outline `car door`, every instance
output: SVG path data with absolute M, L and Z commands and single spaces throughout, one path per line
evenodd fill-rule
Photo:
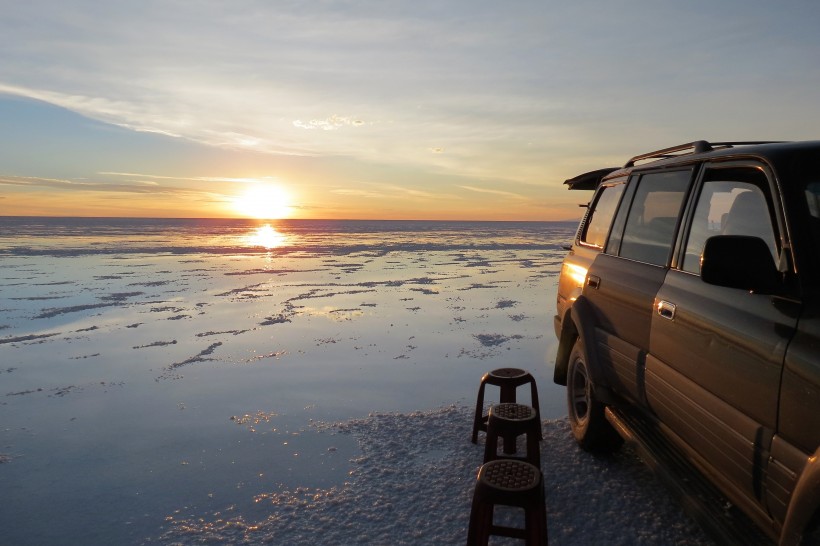
M 650 331 L 655 295 L 663 282 L 671 255 L 679 216 L 692 176 L 692 167 L 677 170 L 652 172 L 633 176 L 616 215 L 605 250 L 595 260 L 590 267 L 584 292 L 594 312 L 595 332 L 595 347 L 602 369 L 605 386 L 624 397 L 642 403 L 644 398 L 642 393 L 644 358 L 649 347 Z
M 818 483 L 813 477 L 820 453 L 820 181 L 820 156 L 814 155 L 789 163 L 793 167 L 799 167 L 793 179 L 802 180 L 803 184 L 795 187 L 808 206 L 803 209 L 796 200 L 789 210 L 788 222 L 796 235 L 790 242 L 795 249 L 802 299 L 802 309 L 795 336 L 789 344 L 782 375 L 777 436 L 772 441 L 771 457 L 767 472 L 766 496 L 768 509 L 777 520 L 784 521 L 789 507 L 793 507 L 792 515 L 803 514 L 812 515 L 820 502 L 816 495 L 817 487 L 804 487 L 800 492 L 797 484 Z M 793 501 L 794 492 L 798 497 Z
M 707 284 L 700 278 L 700 256 L 707 238 L 714 235 L 744 235 L 762 238 L 769 248 L 773 262 L 783 271 L 788 261 L 779 257 L 784 241 L 772 177 L 764 165 L 749 162 L 706 165 L 702 171 L 697 197 L 689 219 L 686 241 L 657 294 L 653 312 L 645 379 L 647 400 L 651 409 L 694 454 L 715 480 L 722 483 L 735 502 L 744 497 L 747 503 L 760 499 L 772 437 L 777 426 L 778 398 L 782 366 L 787 346 L 794 333 L 799 311 L 796 301 L 787 297 L 758 294 L 745 290 Z

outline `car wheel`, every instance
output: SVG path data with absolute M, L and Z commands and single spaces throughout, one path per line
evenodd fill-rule
M 593 386 L 590 377 L 582 341 L 579 337 L 575 342 L 569 358 L 567 381 L 567 395 L 569 420 L 575 439 L 582 448 L 588 451 L 602 453 L 612 452 L 618 449 L 624 441 L 607 420 L 604 414 L 605 406 L 595 398 Z

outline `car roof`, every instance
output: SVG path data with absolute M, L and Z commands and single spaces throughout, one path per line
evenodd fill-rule
M 593 190 L 602 182 L 628 175 L 634 170 L 648 168 L 661 168 L 674 165 L 678 165 L 718 158 L 735 157 L 754 157 L 768 159 L 776 163 L 785 156 L 797 154 L 820 152 L 820 141 L 787 142 L 783 141 L 755 141 L 711 142 L 700 140 L 631 157 L 622 168 L 615 167 L 595 170 L 579 175 L 564 182 L 572 190 Z

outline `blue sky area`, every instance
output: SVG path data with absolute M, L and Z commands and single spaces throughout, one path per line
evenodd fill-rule
M 0 29 L 0 215 L 185 216 L 243 216 L 242 198 L 273 199 L 269 214 L 308 218 L 371 218 L 559 220 L 577 218 L 579 197 L 564 190 L 562 181 L 586 170 L 622 164 L 632 155 L 693 140 L 792 140 L 817 138 L 820 79 L 820 4 L 808 0 L 778 2 L 556 1 L 276 1 L 133 2 L 35 0 L 4 6 Z

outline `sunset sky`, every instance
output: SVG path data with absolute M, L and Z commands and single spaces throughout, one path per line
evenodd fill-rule
M 642 0 L 601 1 L 323 0 L 137 1 L 31 0 L 4 3 L 0 20 L 0 215 L 528 220 L 577 219 L 584 196 L 566 191 L 563 180 L 595 168 L 621 165 L 632 155 L 694 140 L 791 140 L 820 138 L 820 4 L 813 0 L 676 1 Z

